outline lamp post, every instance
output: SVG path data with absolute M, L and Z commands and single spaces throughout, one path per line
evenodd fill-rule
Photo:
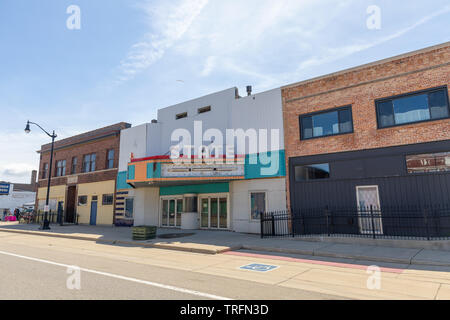
M 50 230 L 49 222 L 48 218 L 49 198 L 51 182 L 52 166 L 53 157 L 54 145 L 54 141 L 57 136 L 54 131 L 53 131 L 52 135 L 45 130 L 38 124 L 33 122 L 27 121 L 27 124 L 25 130 L 26 134 L 30 133 L 31 129 L 30 128 L 30 124 L 34 124 L 38 127 L 50 137 L 52 138 L 51 150 L 49 167 L 48 178 L 47 191 L 46 200 L 46 204 L 44 212 L 44 221 L 42 226 L 42 230 Z

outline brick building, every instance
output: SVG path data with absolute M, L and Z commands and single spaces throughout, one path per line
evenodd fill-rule
M 49 205 L 52 212 L 58 212 L 63 214 L 65 223 L 73 223 L 78 214 L 78 222 L 82 224 L 91 224 L 112 225 L 114 221 L 114 215 L 115 193 L 121 130 L 131 127 L 130 124 L 121 122 L 116 124 L 64 139 L 55 142 L 54 151 Z M 45 205 L 49 167 L 51 144 L 41 146 L 39 173 L 36 207 L 43 212 Z
M 283 110 L 287 177 L 288 203 L 293 210 L 328 206 L 379 206 L 445 204 L 450 202 L 450 130 L 448 88 L 450 84 L 450 41 L 443 44 L 287 86 L 282 88 Z

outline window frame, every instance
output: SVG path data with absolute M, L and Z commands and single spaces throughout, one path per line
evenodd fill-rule
M 332 179 L 331 168 L 330 162 L 326 162 L 324 163 L 314 163 L 302 164 L 298 164 L 293 166 L 293 173 L 294 183 L 303 183 L 319 181 L 324 181 Z M 296 173 L 295 171 L 297 167 L 310 167 L 315 165 L 328 165 L 328 167 L 329 173 L 328 171 L 329 176 L 328 178 L 316 179 L 312 179 L 302 180 L 298 181 L 296 178 Z
M 134 197 L 125 197 L 124 202 L 124 218 L 127 219 L 134 219 L 134 214 L 135 208 Z M 131 217 L 127 216 L 127 200 L 131 200 L 133 209 L 132 207 Z
M 71 174 L 73 175 L 77 173 L 78 158 L 79 157 L 76 156 L 72 157 L 71 164 Z
M 175 115 L 175 120 L 179 120 L 184 119 L 188 117 L 188 112 L 182 112 Z
M 253 194 L 264 194 L 265 202 L 265 212 L 269 211 L 268 210 L 268 194 L 267 190 L 252 190 L 248 192 L 249 210 L 249 212 L 250 222 L 254 222 L 262 220 L 261 219 L 261 213 L 259 217 L 260 218 L 253 218 L 251 202 L 252 203 L 251 199 L 252 195 Z
M 106 168 L 107 170 L 116 168 L 115 167 L 115 149 L 108 149 L 106 153 Z M 112 159 L 109 158 L 111 150 L 113 152 Z M 112 161 L 112 165 L 111 167 L 109 166 L 110 162 L 111 161 Z
M 57 160 L 56 163 L 55 173 L 55 177 L 62 177 L 66 176 L 66 171 L 67 161 L 65 160 Z M 59 172 L 60 170 L 58 169 L 61 169 L 61 173 Z M 61 167 L 60 165 L 61 163 Z
M 199 114 L 203 114 L 211 111 L 212 109 L 211 105 L 207 106 L 205 106 L 197 109 L 197 113 Z
M 354 132 L 354 126 L 352 104 L 349 104 L 344 106 L 322 110 L 315 112 L 299 115 L 300 140 L 305 141 L 313 139 L 316 139 L 342 135 L 353 134 Z M 307 138 L 304 137 L 302 125 L 302 120 L 305 118 L 316 116 L 322 114 L 337 112 L 338 114 L 338 120 L 339 130 L 340 128 L 341 123 L 340 121 L 341 117 L 339 111 L 343 111 L 341 110 L 348 110 L 350 111 L 351 121 L 351 130 L 347 132 L 341 132 L 334 134 L 330 134 L 318 136 L 314 136 Z M 313 126 L 313 130 L 314 132 L 314 128 Z
M 77 201 L 77 206 L 87 206 L 88 204 L 88 202 L 89 200 L 87 195 L 79 195 Z M 86 203 L 82 204 L 80 201 L 80 197 L 81 199 L 82 197 L 86 199 Z
M 41 179 L 47 179 L 48 177 L 49 165 L 48 163 L 44 163 L 43 165 L 43 169 L 41 177 Z
M 89 173 L 94 172 L 96 171 L 97 157 L 96 153 L 89 153 L 91 154 L 87 154 L 83 155 L 82 168 L 82 173 Z M 86 163 L 85 159 L 88 155 L 89 157 L 89 169 L 90 170 L 86 171 L 85 164 Z M 93 170 L 92 168 L 92 156 L 95 155 L 95 165 Z
M 450 154 L 450 151 L 435 151 L 435 152 L 415 153 L 409 153 L 404 155 L 404 162 L 406 173 L 407 176 L 422 175 L 430 175 L 437 174 L 435 175 L 444 174 L 450 172 L 450 170 L 442 171 L 425 171 L 409 172 L 408 163 L 408 157 L 422 156 L 429 155 L 443 154 L 448 153 Z
M 442 86 L 436 87 L 411 92 L 378 99 L 374 101 L 375 105 L 375 109 L 377 124 L 377 130 L 385 129 L 390 128 L 402 126 L 411 125 L 427 122 L 443 120 L 450 119 L 450 102 L 449 100 L 448 89 L 446 85 Z M 393 105 L 393 100 L 415 96 L 427 94 L 442 90 L 445 92 L 446 99 L 448 112 L 449 116 L 448 117 L 433 119 L 431 117 L 431 111 L 428 103 L 428 108 L 430 112 L 430 119 L 416 121 L 412 122 L 397 124 L 386 126 L 380 126 L 380 116 L 379 111 L 378 104 L 391 101 Z M 395 111 L 393 114 L 394 118 L 395 123 Z
M 102 206 L 107 206 L 114 205 L 114 194 L 110 193 L 112 194 L 102 194 Z M 111 203 L 108 202 L 107 204 L 105 201 L 105 197 L 111 197 L 112 199 Z

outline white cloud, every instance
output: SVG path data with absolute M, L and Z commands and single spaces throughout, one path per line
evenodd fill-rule
M 174 3 L 168 4 L 167 1 L 163 1 L 154 6 L 153 2 L 147 1 L 140 6 L 146 13 L 151 32 L 146 35 L 142 41 L 137 43 L 132 46 L 126 58 L 121 61 L 117 78 L 118 83 L 132 79 L 137 74 L 145 70 L 164 56 L 165 52 L 175 44 L 186 32 L 194 21 L 202 11 L 204 7 L 208 4 L 208 0 L 180 0 Z
M 393 33 L 370 42 L 362 42 L 358 44 L 352 44 L 339 47 L 325 49 L 320 55 L 314 56 L 309 59 L 302 62 L 297 69 L 297 73 L 305 69 L 335 61 L 351 55 L 355 53 L 369 49 L 400 37 L 410 32 L 434 18 L 447 13 L 450 12 L 450 4 L 422 18 L 409 26 L 399 30 Z

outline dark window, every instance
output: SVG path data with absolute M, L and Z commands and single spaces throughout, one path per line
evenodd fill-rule
M 78 205 L 81 206 L 87 205 L 87 196 L 79 196 L 78 199 Z
M 176 120 L 183 119 L 183 118 L 187 118 L 188 114 L 189 113 L 185 112 L 183 113 L 177 114 L 176 116 Z
M 301 140 L 313 138 L 353 132 L 353 128 L 351 106 L 330 111 L 300 116 Z
M 211 111 L 211 106 L 205 106 L 207 107 L 199 108 L 198 111 L 199 114 L 204 113 Z
M 107 151 L 107 169 L 111 169 L 114 168 L 114 149 L 112 149 Z
M 447 88 L 440 88 L 438 89 L 433 89 L 423 92 L 415 94 L 409 94 L 398 97 L 388 99 L 384 99 L 376 101 L 377 114 L 378 118 L 378 127 L 382 128 L 416 122 L 441 119 L 449 117 L 449 109 L 447 92 Z
M 114 200 L 114 198 L 113 194 L 104 194 L 102 197 L 102 205 L 112 205 Z
M 441 153 L 428 154 L 414 155 L 406 156 L 406 160 L 408 173 L 416 173 L 439 172 L 445 172 L 450 171 L 450 152 L 445 152 Z
M 96 154 L 88 154 L 90 155 L 85 155 L 83 159 L 83 172 L 86 173 L 95 171 L 96 165 Z
M 329 164 L 327 163 L 325 164 L 318 164 L 298 166 L 295 166 L 295 181 L 298 182 L 305 181 L 322 179 L 326 179 L 330 178 L 330 171 Z
M 56 162 L 56 176 L 58 177 L 65 176 L 66 174 L 66 160 L 60 160 Z
M 262 213 L 263 214 L 266 210 L 266 193 L 264 192 L 252 192 L 250 196 L 251 206 L 251 219 L 256 220 L 256 219 L 260 219 Z
M 71 174 L 76 174 L 77 158 L 78 157 L 73 157 L 72 159 Z
M 92 196 L 92 201 L 98 201 L 98 196 Z
M 48 175 L 48 163 L 45 163 L 43 167 L 42 175 L 42 179 L 46 179 Z
M 133 210 L 134 205 L 133 198 L 126 198 L 125 201 L 125 217 L 128 218 L 133 218 L 133 214 L 134 208 Z

